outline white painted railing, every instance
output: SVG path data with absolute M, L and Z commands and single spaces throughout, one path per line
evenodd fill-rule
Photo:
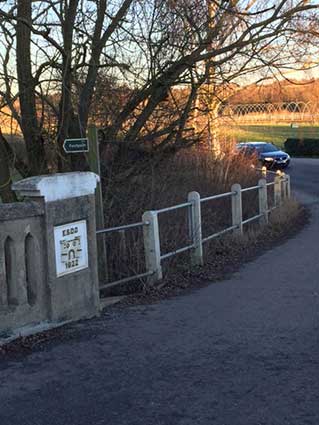
M 202 198 L 198 192 L 191 192 L 188 196 L 187 202 L 158 210 L 148 211 L 144 213 L 141 222 L 122 226 L 99 230 L 98 234 L 117 232 L 132 228 L 138 227 L 143 228 L 143 232 L 146 266 L 146 270 L 144 273 L 125 278 L 117 281 L 108 283 L 100 287 L 101 290 L 134 280 L 146 277 L 149 284 L 153 285 L 163 278 L 162 265 L 163 261 L 174 256 L 184 252 L 190 251 L 191 266 L 199 266 L 203 265 L 203 247 L 205 243 L 230 232 L 236 233 L 242 235 L 246 225 L 253 222 L 257 222 L 261 225 L 267 224 L 269 219 L 269 214 L 275 209 L 281 206 L 284 201 L 289 198 L 291 193 L 290 182 L 290 176 L 278 171 L 277 173 L 269 171 L 264 167 L 260 170 L 263 178 L 258 181 L 258 185 L 246 188 L 242 188 L 240 184 L 234 184 L 229 192 Z M 160 241 L 159 215 L 187 207 L 189 220 L 188 221 L 190 239 L 192 243 L 167 253 L 162 253 Z M 203 238 L 202 233 L 202 217 L 201 208 L 203 204 L 209 201 L 214 201 L 223 198 L 231 198 L 232 221 L 232 225 L 220 231 Z M 258 214 L 243 220 L 242 194 L 250 191 L 258 191 L 258 199 L 259 209 Z M 274 188 L 274 197 L 272 205 L 268 201 L 268 193 L 267 188 L 271 186 Z M 267 173 L 274 174 L 274 181 L 270 182 L 266 180 Z

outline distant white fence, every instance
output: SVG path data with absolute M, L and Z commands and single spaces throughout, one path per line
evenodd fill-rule
M 234 104 L 223 105 L 220 110 L 220 116 L 231 119 L 238 123 L 245 124 L 257 124 L 269 122 L 279 123 L 284 122 L 293 123 L 291 122 L 308 123 L 315 123 L 319 121 L 319 104 L 316 102 L 312 102 L 294 101 L 296 102 L 260 103 Z
M 279 171 L 276 173 L 269 172 L 264 168 L 261 170 L 263 178 L 258 181 L 258 185 L 246 188 L 242 188 L 240 184 L 234 184 L 231 188 L 229 192 L 202 198 L 198 192 L 191 192 L 188 196 L 187 202 L 158 210 L 147 211 L 143 214 L 141 222 L 96 231 L 98 235 L 103 235 L 115 232 L 122 232 L 129 229 L 136 228 L 143 228 L 144 247 L 146 264 L 146 271 L 140 274 L 128 277 L 99 286 L 101 291 L 124 283 L 143 278 L 147 278 L 148 283 L 152 285 L 161 280 L 163 276 L 162 269 L 162 261 L 189 250 L 190 254 L 191 265 L 196 266 L 203 265 L 203 248 L 204 244 L 211 240 L 231 232 L 241 235 L 244 231 L 245 226 L 250 223 L 255 222 L 259 223 L 263 225 L 268 223 L 270 212 L 279 207 L 285 200 L 290 198 L 291 191 L 290 180 L 290 176 Z M 188 227 L 191 243 L 190 244 L 167 253 L 162 253 L 160 241 L 159 215 L 172 211 L 185 208 L 188 210 Z M 231 226 L 205 237 L 202 236 L 202 217 L 201 208 L 204 203 L 217 200 L 224 198 L 231 198 L 232 222 Z M 259 210 L 257 214 L 244 220 L 243 217 L 242 193 L 256 191 L 258 191 L 258 198 Z M 273 185 L 273 202 L 269 202 L 267 188 Z M 274 174 L 274 179 L 271 183 L 266 180 L 267 173 Z

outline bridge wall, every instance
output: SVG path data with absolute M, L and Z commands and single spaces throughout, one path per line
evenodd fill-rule
M 22 203 L 0 205 L 0 321 L 1 319 L 0 330 L 4 331 L 47 319 L 46 305 L 48 296 L 48 291 L 45 285 L 45 260 L 46 254 L 44 236 L 44 209 L 41 204 L 34 202 L 24 202 Z
M 95 190 L 98 177 L 92 173 L 69 173 L 29 178 L 15 183 L 13 187 L 18 194 L 29 200 L 25 202 L 0 205 L 0 341 L 33 331 L 34 327 L 52 327 L 71 321 L 93 316 L 99 313 L 99 294 L 97 268 L 95 205 Z

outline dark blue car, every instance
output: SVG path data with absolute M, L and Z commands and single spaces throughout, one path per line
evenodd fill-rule
M 290 156 L 286 153 L 271 143 L 261 142 L 248 142 L 244 143 L 239 143 L 236 148 L 245 155 L 252 156 L 256 156 L 263 166 L 265 166 L 268 168 L 285 168 L 289 166 L 290 162 Z

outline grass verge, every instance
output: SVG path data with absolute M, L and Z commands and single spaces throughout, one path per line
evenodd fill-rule
M 271 142 L 283 148 L 285 140 L 288 138 L 319 138 L 319 125 L 310 126 L 306 125 L 301 125 L 297 128 L 293 128 L 289 125 L 240 125 L 234 126 L 230 125 L 221 129 L 221 134 L 227 137 L 234 139 L 238 142 L 256 141 Z

